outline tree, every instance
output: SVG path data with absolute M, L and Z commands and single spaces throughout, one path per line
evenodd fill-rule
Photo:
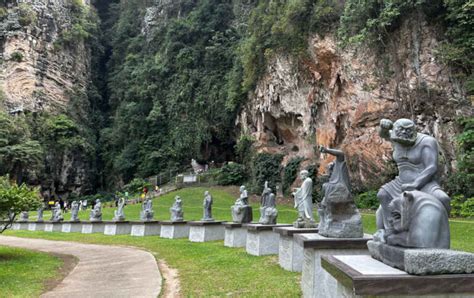
M 0 233 L 1 233 L 11 226 L 16 217 L 20 212 L 34 210 L 40 206 L 41 202 L 38 190 L 30 188 L 24 184 L 19 185 L 14 182 L 10 181 L 9 176 L 0 177 L 0 220 L 6 221 L 6 225 L 0 226 Z

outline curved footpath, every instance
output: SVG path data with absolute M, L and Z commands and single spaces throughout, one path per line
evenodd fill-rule
M 132 248 L 113 246 L 85 244 L 70 242 L 0 236 L 0 245 L 16 247 L 52 253 L 72 255 L 79 259 L 77 266 L 51 291 L 45 293 L 40 297 L 157 297 L 161 291 L 162 278 L 155 259 L 152 254 L 142 250 Z

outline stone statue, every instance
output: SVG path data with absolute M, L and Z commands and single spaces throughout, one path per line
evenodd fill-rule
M 205 221 L 214 221 L 214 219 L 212 217 L 212 207 L 213 201 L 212 197 L 207 190 L 204 194 L 203 209 L 203 218 L 200 220 Z
M 359 212 L 355 205 L 351 192 L 351 187 L 348 169 L 346 163 L 344 153 L 339 150 L 326 148 L 321 145 L 320 152 L 330 154 L 336 156 L 336 161 L 329 166 L 330 175 L 328 182 L 324 183 L 322 188 L 324 197 L 318 209 L 320 218 L 320 222 L 318 226 L 320 235 L 335 238 L 358 238 L 363 237 L 363 233 L 362 220 Z
M 408 119 L 400 119 L 393 123 L 389 120 L 383 118 L 380 123 L 380 136 L 390 141 L 393 148 L 393 157 L 397 165 L 399 173 L 395 179 L 382 186 L 377 195 L 381 205 L 377 211 L 377 226 L 378 230 L 374 236 L 374 240 L 393 245 L 416 248 L 449 248 L 450 240 L 448 217 L 450 210 L 450 198 L 440 187 L 437 181 L 438 161 L 438 142 L 432 137 L 421 133 L 417 133 L 414 122 Z
M 175 222 L 176 221 L 183 221 L 184 219 L 184 213 L 182 207 L 182 201 L 180 197 L 176 195 L 175 200 L 175 201 L 173 205 L 170 209 L 171 215 L 171 221 Z
M 261 224 L 270 224 L 274 225 L 277 221 L 278 211 L 276 208 L 276 201 L 275 194 L 271 192 L 271 188 L 270 190 L 269 188 L 270 192 L 267 196 L 267 197 L 264 201 L 264 205 L 261 206 L 260 209 L 261 216 L 259 222 Z
M 294 227 L 299 228 L 315 228 L 316 224 L 314 220 L 312 209 L 313 208 L 312 195 L 313 184 L 312 179 L 308 177 L 309 173 L 306 169 L 300 172 L 300 177 L 303 182 L 300 188 L 296 188 L 292 194 L 294 198 L 295 203 L 295 207 L 298 211 L 298 219 L 293 223 Z
M 90 221 L 102 221 L 102 214 L 101 207 L 101 203 L 99 199 L 97 199 L 95 204 L 93 208 L 91 209 L 90 216 Z
M 44 207 L 45 207 L 43 202 L 39 207 L 37 211 L 37 221 L 43 221 L 43 215 Z
M 63 217 L 61 207 L 59 203 L 60 202 L 56 202 L 54 207 L 52 209 L 52 216 L 51 221 L 56 222 L 64 221 L 62 220 L 64 219 Z
M 19 221 L 28 221 L 29 217 L 29 212 L 27 211 L 23 211 L 20 213 L 20 217 Z
M 124 210 L 125 204 L 125 200 L 122 196 L 122 198 L 120 198 L 118 202 L 118 206 L 117 210 L 114 211 L 114 216 L 113 221 L 124 221 L 125 219 Z
M 80 205 L 77 201 L 73 201 L 71 204 L 71 217 L 70 221 L 79 221 L 78 213 L 79 211 Z
M 142 209 L 140 213 L 140 217 L 142 221 L 149 221 L 153 220 L 154 215 L 153 206 L 152 200 L 150 198 L 146 198 L 142 205 Z
M 253 219 L 252 208 L 248 203 L 248 196 L 247 191 L 243 185 L 240 188 L 240 197 L 236 200 L 235 204 L 231 207 L 233 222 L 238 223 L 250 223 Z

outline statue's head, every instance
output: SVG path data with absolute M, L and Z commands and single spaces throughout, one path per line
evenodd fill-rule
M 327 166 L 326 168 L 326 172 L 330 177 L 332 173 L 334 168 L 335 163 L 334 162 L 330 162 Z
M 100 203 L 100 199 L 96 199 L 96 203 Z
M 241 186 L 240 187 L 240 192 L 243 192 L 245 190 L 245 186 L 243 185 Z
M 209 191 L 205 191 L 204 194 L 206 196 L 208 196 L 209 195 Z
M 403 145 L 412 145 L 415 143 L 417 135 L 415 124 L 412 120 L 402 118 L 397 120 L 393 125 L 393 129 L 391 131 L 390 139 L 395 142 L 399 143 Z
M 306 179 L 309 175 L 309 172 L 307 170 L 303 170 L 300 172 L 300 176 L 302 180 Z

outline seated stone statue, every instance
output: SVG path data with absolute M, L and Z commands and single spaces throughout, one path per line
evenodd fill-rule
M 73 201 L 71 205 L 71 217 L 70 221 L 79 221 L 78 213 L 79 211 L 79 203 L 77 201 Z
M 140 213 L 140 217 L 142 221 L 149 221 L 153 220 L 154 215 L 152 199 L 148 198 L 143 202 L 142 207 L 142 209 Z
M 449 248 L 450 239 L 448 221 L 448 217 L 450 210 L 450 198 L 440 187 L 437 181 L 438 161 L 438 143 L 433 137 L 416 132 L 414 121 L 406 119 L 400 119 L 393 123 L 389 120 L 383 119 L 380 124 L 380 135 L 391 142 L 394 150 L 393 157 L 397 165 L 399 173 L 395 179 L 382 186 L 377 195 L 381 205 L 377 212 L 377 226 L 378 230 L 373 239 L 392 245 L 417 248 Z
M 309 176 L 309 172 L 306 170 L 300 171 L 300 177 L 303 182 L 300 188 L 296 188 L 292 194 L 294 198 L 295 203 L 295 207 L 298 211 L 298 218 L 293 224 L 295 228 L 312 228 L 316 227 L 313 215 L 313 205 L 312 198 L 313 184 L 312 180 Z
M 182 207 L 182 201 L 180 197 L 176 195 L 175 200 L 175 201 L 173 205 L 170 209 L 171 215 L 171 221 L 175 222 L 178 221 L 183 221 L 184 219 L 184 213 Z
M 29 217 L 29 212 L 27 211 L 23 211 L 20 213 L 20 217 L 19 221 L 28 221 Z
M 213 201 L 212 197 L 207 190 L 204 194 L 203 209 L 203 218 L 200 220 L 205 221 L 214 221 L 214 219 L 212 217 L 212 207 Z
M 95 204 L 93 208 L 90 213 L 90 221 L 102 221 L 102 214 L 101 207 L 101 203 L 99 199 L 97 199 Z
M 113 221 L 124 221 L 125 219 L 124 210 L 125 204 L 125 200 L 123 197 L 119 199 L 118 204 L 117 210 L 114 211 L 114 216 Z
M 51 221 L 56 222 L 64 221 L 62 220 L 64 219 L 63 217 L 61 207 L 59 203 L 60 202 L 56 202 L 54 207 L 52 209 L 52 216 Z
M 351 192 L 351 187 L 349 175 L 343 151 L 327 148 L 320 146 L 320 152 L 330 154 L 336 156 L 336 160 L 330 168 L 331 171 L 329 181 L 323 184 L 322 190 L 324 195 L 323 199 L 319 206 L 318 211 L 320 218 L 320 222 L 318 226 L 319 230 L 319 234 L 327 237 L 340 238 L 358 238 L 363 237 L 362 219 L 358 210 L 355 205 Z
M 250 223 L 253 219 L 252 208 L 248 203 L 248 196 L 247 191 L 243 185 L 240 188 L 240 197 L 236 200 L 235 204 L 231 207 L 233 222 L 238 223 Z
M 45 203 L 42 203 L 38 209 L 37 212 L 37 221 L 43 221 L 44 204 Z
M 260 207 L 261 216 L 259 222 L 261 224 L 269 224 L 273 225 L 277 223 L 278 209 L 277 211 L 276 205 L 276 201 L 275 194 L 271 192 L 270 193 L 267 199 L 265 200 L 264 205 Z

